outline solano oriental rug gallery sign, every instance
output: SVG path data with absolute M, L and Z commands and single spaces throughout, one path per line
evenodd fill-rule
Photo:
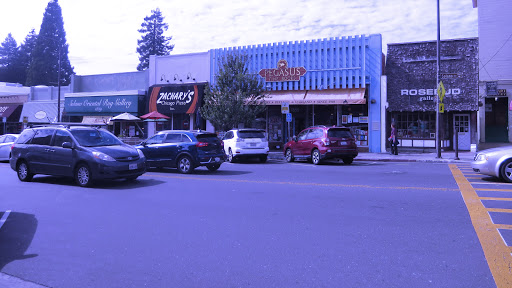
M 122 113 L 127 112 L 134 113 L 138 112 L 138 95 L 116 96 L 90 96 L 86 97 L 82 96 L 78 97 L 65 97 L 65 110 L 67 114 L 74 115 L 82 115 L 95 114 L 99 115 L 103 114 L 108 115 L 112 115 L 116 113 Z

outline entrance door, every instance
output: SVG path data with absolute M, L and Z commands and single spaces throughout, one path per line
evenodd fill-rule
M 471 141 L 470 126 L 470 114 L 454 114 L 454 133 L 453 137 L 455 146 L 455 138 L 458 133 L 458 150 L 470 150 Z
M 498 97 L 492 98 L 488 97 L 490 98 L 485 98 L 485 142 L 508 142 L 508 129 L 507 131 L 508 123 L 508 97 Z

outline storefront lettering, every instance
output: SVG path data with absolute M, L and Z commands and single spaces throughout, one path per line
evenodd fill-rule
M 114 106 L 126 108 L 130 108 L 132 106 L 133 102 L 124 98 L 116 98 L 115 100 L 103 99 L 96 100 L 84 99 L 76 100 L 78 99 L 73 99 L 69 102 L 69 106 L 72 107 L 90 107 L 95 108 L 95 111 L 101 111 L 101 109 L 99 110 L 96 108 L 106 108 L 110 109 Z
M 9 107 L 5 106 L 1 106 L 3 107 L 0 107 L 0 113 L 2 113 L 6 111 Z
M 423 96 L 418 98 L 420 102 L 427 101 L 435 101 L 435 97 L 437 94 L 437 90 L 435 89 L 402 89 L 401 91 L 401 95 L 404 96 Z M 461 89 L 459 88 L 454 88 L 452 89 L 447 89 L 445 95 L 460 95 L 461 93 Z
M 195 92 L 190 90 L 189 90 L 185 92 L 163 92 L 159 94 L 159 97 L 156 103 L 162 105 L 169 106 L 170 110 L 174 110 L 173 106 L 184 106 L 188 104 L 193 100 Z
M 283 59 L 278 61 L 278 69 L 261 69 L 258 74 L 265 79 L 265 81 L 269 82 L 292 81 L 299 81 L 301 76 L 302 76 L 306 73 L 306 69 L 303 67 L 288 67 L 287 61 Z

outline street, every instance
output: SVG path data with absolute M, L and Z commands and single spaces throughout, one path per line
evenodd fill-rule
M 151 170 L 134 182 L 120 181 L 103 182 L 92 188 L 80 188 L 70 179 L 37 175 L 30 183 L 20 182 L 7 163 L 0 163 L 0 213 L 11 211 L 7 221 L 0 230 L 0 272 L 33 283 L 50 287 L 496 287 L 496 283 L 485 255 L 486 247 L 472 223 L 461 184 L 465 179 L 476 178 L 488 181 L 487 192 L 512 187 L 480 176 L 469 176 L 468 165 L 410 162 L 405 163 L 356 161 L 350 165 L 331 163 L 317 166 L 306 162 L 289 163 L 270 159 L 266 164 L 250 161 L 242 163 L 224 163 L 216 173 L 199 167 L 192 175 L 179 174 L 176 170 Z

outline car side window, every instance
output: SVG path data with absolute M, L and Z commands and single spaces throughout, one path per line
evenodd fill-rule
M 323 131 L 320 129 L 312 129 L 309 134 L 308 133 L 307 139 L 314 139 L 319 138 L 323 136 Z
M 11 135 L 7 135 L 5 141 L 3 142 L 14 142 L 16 139 L 17 138 Z
M 17 139 L 16 143 L 23 144 L 30 144 L 31 140 L 33 137 L 35 133 L 33 129 L 25 129 L 21 134 L 19 138 Z
M 169 135 L 168 133 L 165 139 L 165 143 L 180 143 L 181 141 L 181 134 L 177 134 L 171 133 Z
M 0 143 L 4 143 L 4 139 L 5 141 L 7 136 L 6 135 L 2 135 L 1 137 L 0 135 Z
M 309 131 L 310 130 L 305 130 L 303 131 L 297 136 L 297 140 L 303 140 L 307 139 L 306 137 Z
M 38 129 L 35 134 L 32 140 L 31 144 L 40 145 L 50 145 L 51 140 L 54 132 L 54 129 Z
M 72 138 L 68 132 L 60 130 L 57 130 L 57 131 L 54 138 L 53 145 L 54 146 L 62 147 L 62 145 L 64 142 L 68 142 L 73 143 L 73 142 Z
M 192 142 L 192 141 L 187 135 L 183 134 L 182 133 L 182 137 L 181 142 Z
M 233 138 L 234 134 L 232 131 L 228 131 L 230 132 L 227 132 L 223 138 L 223 140 L 228 140 Z
M 158 134 L 156 135 L 155 135 L 146 141 L 146 144 L 161 144 L 165 138 L 166 134 Z

